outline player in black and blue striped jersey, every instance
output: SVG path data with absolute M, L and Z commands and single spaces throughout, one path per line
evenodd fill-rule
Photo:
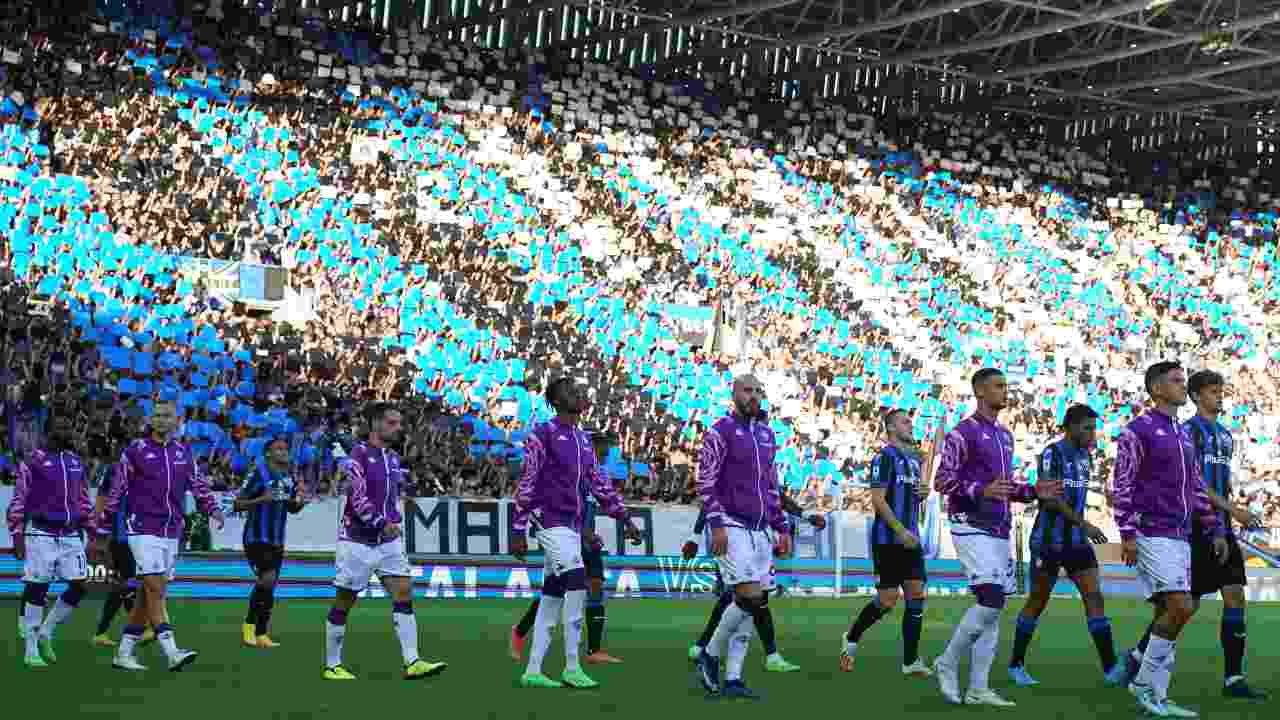
M 1077 404 L 1068 408 L 1063 421 L 1063 438 L 1045 448 L 1039 458 L 1038 479 L 1062 481 L 1063 489 L 1060 497 L 1039 500 L 1039 508 L 1030 539 L 1031 565 L 1031 590 L 1016 623 L 1015 638 L 1008 676 L 1020 687 L 1040 684 L 1025 669 L 1026 654 L 1040 617 L 1048 603 L 1061 571 L 1065 570 L 1081 595 L 1087 618 L 1087 626 L 1100 658 L 1106 684 L 1115 686 L 1124 682 L 1125 666 L 1117 661 L 1110 621 L 1106 616 L 1096 555 L 1091 543 L 1102 544 L 1108 542 L 1105 533 L 1085 520 L 1088 494 L 1093 468 L 1090 453 L 1094 445 L 1098 414 L 1087 405 Z
M 129 536 L 126 523 L 128 501 L 127 497 L 122 499 L 119 507 L 112 521 L 112 526 L 108 541 L 106 557 L 102 559 L 109 565 L 112 588 L 103 605 L 93 642 L 98 647 L 113 647 L 117 644 L 109 635 L 112 622 L 122 606 L 127 610 L 130 624 L 148 626 L 144 594 L 139 592 L 139 582 L 136 576 L 136 564 L 128 543 Z M 98 469 L 96 512 L 100 515 L 115 478 L 115 462 L 102 464 Z M 139 644 L 145 644 L 155 640 L 154 630 L 148 627 Z
M 888 442 L 872 462 L 870 468 L 872 502 L 875 512 L 870 528 L 870 542 L 874 567 L 878 579 L 876 596 L 865 606 L 841 641 L 840 670 L 852 672 L 858 644 L 864 632 L 893 610 L 903 593 L 906 597 L 906 609 L 903 620 L 903 674 L 915 677 L 930 677 L 933 671 L 920 659 L 918 651 L 923 622 L 927 578 L 919 529 L 922 504 L 928 494 L 920 457 L 915 446 L 911 415 L 905 411 L 896 409 L 885 414 L 884 421 Z
M 245 646 L 257 648 L 273 648 L 279 646 L 269 637 L 269 624 L 274 604 L 274 592 L 284 558 L 288 515 L 301 512 L 307 502 L 304 490 L 290 472 L 291 443 L 288 434 L 269 435 L 264 445 L 262 455 L 255 463 L 234 503 L 234 511 L 246 513 L 243 535 L 244 554 L 257 579 L 249 599 L 249 608 L 242 629 L 242 641 Z

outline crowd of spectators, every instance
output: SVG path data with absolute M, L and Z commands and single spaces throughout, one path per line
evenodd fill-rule
M 966 377 L 983 364 L 1005 368 L 1018 401 L 1006 417 L 1025 459 L 1049 441 L 1067 404 L 1086 401 L 1105 415 L 1099 478 L 1109 474 L 1110 434 L 1141 407 L 1140 367 L 1166 354 L 1228 373 L 1234 391 L 1228 420 L 1239 441 L 1241 498 L 1280 524 L 1275 443 L 1280 426 L 1280 351 L 1275 339 L 1274 214 L 1252 212 L 1236 185 L 1207 174 L 1196 196 L 1135 204 L 1130 178 L 1115 164 L 1051 144 L 1031 126 L 928 114 L 846 113 L 818 100 L 767 98 L 738 81 L 663 83 L 625 68 L 351 28 L 312 17 L 258 16 L 235 7 L 165 23 L 138 12 L 145 2 L 119 2 L 105 16 L 76 14 L 57 4 L 6 0 L 1 24 L 22 41 L 4 57 L 5 164 L 4 293 L 2 472 L 38 439 L 43 417 L 54 398 L 74 398 L 87 459 L 102 464 L 140 426 L 151 398 L 221 385 L 227 397 L 192 396 L 185 429 L 219 486 L 236 486 L 264 426 L 284 423 L 296 436 L 296 458 L 319 493 L 338 493 L 333 468 L 359 429 L 359 408 L 365 401 L 396 399 L 406 414 L 405 462 L 419 496 L 510 496 L 527 427 L 546 412 L 538 396 L 550 375 L 566 371 L 587 381 L 594 401 L 586 423 L 620 439 L 609 467 L 634 502 L 688 503 L 700 432 L 723 410 L 726 378 L 749 369 L 762 377 L 787 451 L 786 489 L 808 508 L 869 511 L 863 467 L 881 440 L 879 417 L 886 405 L 912 408 L 921 440 L 967 411 Z M 282 266 L 290 272 L 288 307 L 263 315 L 216 288 L 208 272 L 106 262 L 71 241 L 23 246 L 13 242 L 40 175 L 79 177 L 107 228 L 115 247 L 148 246 L 152 254 Z M 129 312 L 135 305 L 180 307 L 194 335 L 206 328 L 226 360 Z M 248 132 L 197 91 L 217 76 L 229 107 L 250 117 Z M 413 151 L 409 129 L 430 129 L 439 150 Z M 410 296 L 434 322 L 406 325 Z M 328 219 L 335 201 L 349 210 L 347 227 Z M 156 360 L 120 362 L 120 346 Z M 53 208 L 57 222 L 70 222 L 72 207 Z

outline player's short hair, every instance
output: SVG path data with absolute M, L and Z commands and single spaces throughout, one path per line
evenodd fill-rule
M 1221 374 L 1215 371 L 1205 369 L 1193 373 L 1188 380 L 1188 392 L 1192 397 L 1196 396 L 1204 389 L 1208 387 L 1225 385 L 1225 379 Z
M 1100 415 L 1086 404 L 1075 404 L 1068 408 L 1064 417 L 1062 425 L 1065 428 L 1076 424 L 1084 420 L 1093 419 L 1097 419 Z
M 548 405 L 555 409 L 559 410 L 558 404 L 558 398 L 562 388 L 573 384 L 573 379 L 568 376 L 560 376 L 551 381 L 547 386 L 544 392 L 544 397 Z
M 382 420 L 389 412 L 398 411 L 397 405 L 390 402 L 374 402 L 367 406 L 365 410 L 364 416 L 367 422 L 371 425 L 376 422 Z
M 980 385 L 984 383 L 991 378 L 1004 375 L 1003 371 L 995 368 L 987 367 L 979 370 L 971 377 L 971 386 L 975 389 Z
M 590 439 L 593 445 L 612 447 L 617 444 L 617 438 L 614 433 L 602 430 L 594 430 L 589 432 Z
M 289 435 L 283 432 L 276 432 L 268 434 L 262 447 L 264 455 L 268 451 L 271 446 L 277 442 L 284 441 L 287 445 L 291 445 Z
M 886 430 L 895 417 L 900 414 L 908 414 L 907 410 L 899 408 L 892 408 L 885 413 L 882 420 Z
M 1149 395 L 1151 393 L 1154 385 L 1162 380 L 1166 375 L 1175 370 L 1183 368 L 1179 361 L 1162 361 L 1149 366 L 1144 375 L 1144 386 Z

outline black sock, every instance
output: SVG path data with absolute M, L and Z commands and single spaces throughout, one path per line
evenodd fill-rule
M 734 602 L 732 593 L 727 592 L 722 594 L 717 598 L 717 602 L 708 620 L 708 623 L 702 635 L 697 643 L 698 646 L 704 648 L 708 646 L 715 631 L 718 626 L 723 615 L 728 606 Z
M 1109 672 L 1114 666 L 1117 661 L 1114 646 L 1112 630 L 1109 619 L 1105 617 L 1088 618 L 1087 623 L 1088 629 L 1095 643 L 1104 672 Z
M 606 618 L 605 608 L 602 596 L 594 598 L 589 595 L 585 609 L 588 629 L 588 640 L 587 647 L 589 655 L 601 650 Z
M 1220 631 L 1221 641 L 1224 652 L 1224 661 L 1225 679 L 1229 679 L 1243 675 L 1243 662 L 1246 646 L 1246 629 L 1244 608 L 1225 608 L 1222 617 Z
M 535 621 L 538 610 L 540 606 L 540 598 L 535 598 L 533 602 L 516 626 L 516 634 L 522 638 L 528 635 Z
M 1016 622 L 1014 640 L 1009 667 L 1013 668 L 1022 667 L 1025 663 L 1026 654 L 1030 643 L 1038 626 L 1038 618 L 1031 618 L 1019 613 Z
M 255 631 L 258 636 L 262 636 L 267 635 L 274 602 L 274 597 L 273 590 L 269 589 L 262 589 L 259 593 L 259 600 L 256 614 Z
M 1154 625 L 1154 621 L 1147 626 L 1146 630 L 1137 647 L 1140 654 L 1145 654 L 1152 632 Z
M 766 656 L 772 655 L 777 652 L 775 627 L 772 614 L 766 602 L 759 613 L 753 613 L 753 618 L 756 624 L 756 629 L 765 649 Z
M 863 633 L 888 613 L 879 603 L 878 597 L 867 604 L 862 610 L 851 626 L 846 636 L 846 641 L 855 643 L 859 642 Z
M 117 590 L 110 593 L 107 597 L 103 605 L 97 629 L 97 635 L 104 635 L 109 631 L 114 618 L 121 607 L 126 601 L 127 590 Z
M 135 603 L 136 591 L 134 588 L 129 588 L 124 591 L 123 600 L 123 606 L 127 612 L 132 612 Z
M 255 584 L 249 597 L 248 604 L 248 609 L 244 623 L 250 625 L 256 625 L 257 611 L 260 601 L 260 590 L 259 586 Z

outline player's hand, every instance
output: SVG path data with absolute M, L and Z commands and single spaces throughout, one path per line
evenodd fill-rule
M 1136 539 L 1122 540 L 1121 550 L 1123 562 L 1128 566 L 1136 566 L 1138 553 Z
M 1215 537 L 1213 541 L 1213 547 L 1214 555 L 1219 563 L 1225 565 L 1227 561 L 1229 553 L 1229 548 L 1227 540 L 1223 537 Z
M 814 527 L 819 530 L 824 530 L 827 525 L 827 521 L 824 515 L 819 514 L 815 514 L 808 519 L 808 522 Z
M 774 548 L 776 557 L 785 558 L 790 556 L 792 549 L 792 542 L 789 534 L 781 534 Z
M 13 541 L 14 545 L 13 550 L 15 558 L 20 561 L 25 561 L 25 538 L 21 533 L 13 537 Z
M 522 534 L 511 539 L 510 548 L 510 554 L 520 561 L 525 561 L 528 551 L 528 542 L 527 537 Z
M 690 560 L 697 556 L 698 544 L 692 541 L 686 541 L 682 547 L 681 552 L 683 559 Z
M 898 538 L 904 547 L 909 550 L 913 550 L 920 547 L 920 541 L 917 535 L 904 529 L 902 532 L 897 534 Z
M 727 553 L 728 542 L 727 531 L 722 527 L 712 529 L 711 536 L 711 543 L 710 548 L 712 556 L 721 557 Z
M 604 541 L 598 532 L 591 531 L 588 541 L 590 546 L 598 550 L 604 548 Z
M 384 538 L 388 540 L 393 540 L 401 536 L 402 532 L 401 524 L 397 523 L 389 523 L 384 526 L 382 533 Z
M 1089 540 L 1096 544 L 1107 544 L 1107 536 L 1100 528 L 1090 523 L 1086 523 L 1083 528 L 1084 533 Z
M 1001 501 L 1007 501 L 1012 493 L 1013 489 L 1012 483 L 1008 480 L 1007 476 L 1001 475 L 983 489 L 981 494 L 984 498 Z
M 1047 478 L 1038 480 L 1034 488 L 1036 496 L 1041 499 L 1049 500 L 1061 497 L 1063 488 L 1063 481 L 1055 478 L 1051 479 Z
M 221 510 L 218 510 L 209 516 L 210 524 L 218 530 L 222 530 L 225 525 L 225 517 Z
M 628 521 L 624 529 L 624 537 L 633 545 L 640 545 L 643 539 L 643 536 L 639 529 L 632 523 Z

